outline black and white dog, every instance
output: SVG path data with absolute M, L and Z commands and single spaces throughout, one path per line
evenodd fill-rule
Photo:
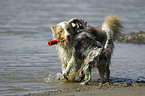
M 104 80 L 104 75 L 106 75 L 106 78 L 109 79 L 110 75 L 110 71 L 109 67 L 111 58 L 111 55 L 113 51 L 114 45 L 113 40 L 120 32 L 120 28 L 121 30 L 122 26 L 120 22 L 117 18 L 119 17 L 117 16 L 107 16 L 104 21 L 102 25 L 102 29 L 97 27 L 87 26 L 87 22 L 83 20 L 74 18 L 75 19 L 72 19 L 67 22 L 62 22 L 56 25 L 57 26 L 52 26 L 51 29 L 52 30 L 54 39 L 55 39 L 61 42 L 57 44 L 57 48 L 59 57 L 62 63 L 62 73 L 64 77 L 64 78 L 69 79 L 69 75 L 72 71 L 74 75 L 75 73 L 79 71 L 79 81 L 82 81 L 81 85 L 82 84 L 88 84 L 88 83 L 91 79 L 91 69 L 95 67 L 97 67 L 98 70 L 101 78 L 101 82 L 104 83 L 105 79 Z M 72 77 L 70 78 L 75 78 L 73 77 Z

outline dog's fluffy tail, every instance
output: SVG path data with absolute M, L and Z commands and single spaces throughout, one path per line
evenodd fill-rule
M 115 40 L 116 39 L 119 34 L 120 36 L 120 31 L 123 27 L 119 19 L 117 18 L 120 16 L 106 16 L 102 25 L 102 30 L 104 30 L 106 32 L 108 39 L 112 39 Z

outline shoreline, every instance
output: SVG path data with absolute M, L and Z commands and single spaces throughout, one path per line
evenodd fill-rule
M 22 96 L 84 96 L 82 95 L 87 96 L 91 96 L 89 95 L 94 96 L 144 96 L 145 92 L 144 89 L 145 91 L 145 83 L 140 82 L 124 83 L 117 84 L 109 83 L 108 82 L 104 84 L 90 82 L 88 85 L 82 85 L 82 87 L 76 87 L 70 88 L 60 89 L 56 91 L 49 91 L 41 93 L 32 93 L 21 95 Z

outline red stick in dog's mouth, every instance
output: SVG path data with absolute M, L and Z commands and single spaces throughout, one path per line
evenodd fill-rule
M 64 39 L 60 41 L 56 40 L 52 40 L 48 41 L 48 45 L 51 46 L 56 44 L 60 42 L 64 42 L 64 41 L 68 42 L 68 40 L 64 40 Z
M 51 46 L 57 44 L 58 41 L 56 40 L 50 40 L 49 42 L 48 40 L 48 45 Z

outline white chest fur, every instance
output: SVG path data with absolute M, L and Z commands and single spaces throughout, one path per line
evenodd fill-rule
M 64 46 L 58 46 L 57 49 L 59 57 L 62 63 L 64 63 L 66 66 L 67 64 L 70 60 L 72 55 L 72 48 L 71 47 L 69 48 L 68 46 L 62 47 Z

